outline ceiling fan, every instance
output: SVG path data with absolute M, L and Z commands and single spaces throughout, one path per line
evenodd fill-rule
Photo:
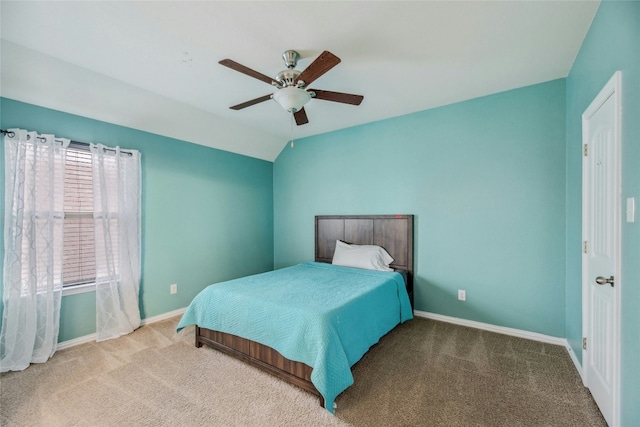
M 222 59 L 219 63 L 234 70 L 267 83 L 277 88 L 276 92 L 229 107 L 234 110 L 239 110 L 268 100 L 273 99 L 287 111 L 293 114 L 297 125 L 302 125 L 309 122 L 303 106 L 313 98 L 354 105 L 358 105 L 363 101 L 363 96 L 345 93 L 313 89 L 307 89 L 308 85 L 323 75 L 342 61 L 329 51 L 325 51 L 316 58 L 306 69 L 301 72 L 295 69 L 298 60 L 300 56 L 295 50 L 286 50 L 282 56 L 287 69 L 280 72 L 273 79 L 238 63 L 230 59 Z

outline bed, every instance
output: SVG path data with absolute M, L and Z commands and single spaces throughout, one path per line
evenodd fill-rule
M 353 383 L 351 368 L 380 338 L 400 323 L 412 318 L 413 300 L 413 215 L 350 215 L 346 216 L 315 216 L 315 261 L 209 286 L 194 299 L 180 321 L 178 329 L 192 324 L 196 325 L 196 347 L 206 345 L 242 360 L 319 396 L 321 405 L 333 413 L 335 398 Z M 364 270 L 359 268 L 331 265 L 337 241 L 358 245 L 376 245 L 385 249 L 394 259 L 390 266 L 395 272 Z

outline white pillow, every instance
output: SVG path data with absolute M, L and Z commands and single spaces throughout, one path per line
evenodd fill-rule
M 374 270 L 389 271 L 394 271 L 388 266 L 395 260 L 382 247 L 374 245 L 350 245 L 337 239 L 332 264 L 336 265 Z

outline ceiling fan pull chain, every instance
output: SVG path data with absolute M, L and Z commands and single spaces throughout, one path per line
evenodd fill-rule
M 290 113 L 291 121 L 291 137 L 290 142 L 291 140 L 290 147 L 293 148 L 294 148 L 294 142 L 293 138 L 294 124 L 293 126 L 294 121 L 294 117 L 293 113 Z

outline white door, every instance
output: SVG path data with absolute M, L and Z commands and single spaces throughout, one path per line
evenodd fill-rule
M 590 390 L 604 417 L 610 426 L 618 425 L 619 349 L 620 239 L 620 94 L 621 72 L 617 72 L 583 114 L 583 254 L 583 368 L 584 383 Z

